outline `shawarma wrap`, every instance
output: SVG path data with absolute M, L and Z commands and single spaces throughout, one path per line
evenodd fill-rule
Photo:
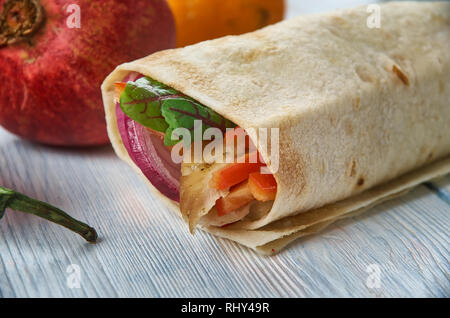
M 163 51 L 133 62 L 121 65 L 107 77 L 102 86 L 109 136 L 117 154 L 144 178 L 153 192 L 184 217 L 192 231 L 197 227 L 247 246 L 263 254 L 274 254 L 297 238 L 317 232 L 339 219 L 358 213 L 380 202 L 401 194 L 422 182 L 447 174 L 450 166 L 450 3 L 399 2 L 381 5 L 381 28 L 370 28 L 367 23 L 370 13 L 363 7 L 324 14 L 302 16 L 241 36 L 231 36 L 179 49 Z M 209 119 L 204 127 L 242 128 L 256 147 L 262 160 L 256 163 L 268 167 L 270 182 L 251 171 L 238 169 L 240 184 L 213 182 L 231 164 L 220 163 L 171 163 L 170 151 L 173 140 L 167 138 L 176 126 L 191 125 L 191 118 L 182 117 L 188 113 Z M 274 145 L 260 147 L 260 128 L 278 129 L 279 151 L 273 154 Z M 236 198 L 251 197 L 241 206 L 233 205 L 232 194 Z M 116 88 L 123 86 L 118 96 Z

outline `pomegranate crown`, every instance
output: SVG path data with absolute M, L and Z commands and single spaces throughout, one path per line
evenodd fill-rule
M 11 44 L 23 41 L 29 41 L 32 35 L 33 35 L 38 31 L 45 21 L 45 12 L 39 0 L 9 0 L 4 3 L 2 12 L 0 14 L 0 48 Z

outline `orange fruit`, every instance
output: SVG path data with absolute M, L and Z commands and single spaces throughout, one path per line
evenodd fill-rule
M 168 0 L 169 4 L 172 9 L 176 21 L 177 37 L 177 45 L 180 47 L 228 35 L 237 35 L 256 30 L 263 27 L 280 21 L 284 18 L 285 6 L 285 0 Z

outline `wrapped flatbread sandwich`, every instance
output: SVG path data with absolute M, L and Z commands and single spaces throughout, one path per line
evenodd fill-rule
M 425 181 L 447 174 L 450 166 L 450 3 L 401 2 L 380 5 L 380 26 L 375 28 L 367 22 L 370 16 L 365 7 L 294 18 L 249 34 L 227 37 L 179 49 L 163 51 L 133 62 L 121 65 L 108 76 L 102 86 L 109 136 L 117 154 L 145 179 L 151 190 L 185 219 L 192 233 L 197 228 L 237 242 L 264 254 L 274 254 L 297 238 L 317 232 L 339 219 L 358 213 L 382 201 L 398 195 Z

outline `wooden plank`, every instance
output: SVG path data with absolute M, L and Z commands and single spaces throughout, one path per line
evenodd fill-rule
M 110 147 L 100 149 L 66 150 L 51 148 L 21 141 L 2 131 L 0 135 L 0 184 L 15 188 L 27 194 L 52 203 L 95 226 L 99 231 L 102 241 L 95 246 L 84 243 L 79 237 L 62 228 L 30 216 L 9 211 L 0 224 L 0 235 L 3 242 L 0 246 L 0 295 L 4 297 L 24 296 L 41 297 L 101 296 L 106 297 L 124 296 L 173 297 L 244 297 L 369 296 L 449 296 L 448 205 L 431 190 L 423 186 L 403 197 L 381 205 L 361 216 L 341 222 L 324 233 L 295 243 L 283 253 L 271 258 L 262 257 L 229 241 L 201 233 L 191 237 L 182 221 L 170 212 L 148 192 L 144 185 L 127 166 L 117 159 Z M 381 271 L 381 289 L 371 289 L 366 286 L 367 268 L 371 264 L 378 264 Z M 81 270 L 81 289 L 67 288 L 67 266 L 77 264 Z

